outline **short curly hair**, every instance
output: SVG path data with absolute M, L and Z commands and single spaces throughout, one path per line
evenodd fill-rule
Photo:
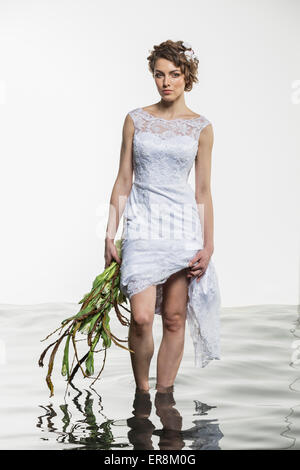
M 198 81 L 197 75 L 198 71 L 198 67 L 199 61 L 197 57 L 192 58 L 188 59 L 184 52 L 191 49 L 184 46 L 184 41 L 176 41 L 168 40 L 163 42 L 158 45 L 154 45 L 153 49 L 150 54 L 147 58 L 148 62 L 148 66 L 151 73 L 154 74 L 155 63 L 158 58 L 164 58 L 174 63 L 176 67 L 180 67 L 181 72 L 185 75 L 185 86 L 184 91 L 191 91 L 193 87 L 193 83 L 197 83 Z

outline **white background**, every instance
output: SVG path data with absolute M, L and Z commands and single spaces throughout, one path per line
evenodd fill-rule
M 213 124 L 215 136 L 212 175 L 215 228 L 213 259 L 218 273 L 223 306 L 267 304 L 297 304 L 299 300 L 299 178 L 300 70 L 300 2 L 296 0 L 235 0 L 172 2 L 150 1 L 32 1 L 0 0 L 0 129 L 1 184 L 0 303 L 20 304 L 55 302 L 77 302 L 90 290 L 94 277 L 104 269 L 104 237 L 107 220 L 102 211 L 107 209 L 118 168 L 123 123 L 128 110 L 154 103 L 160 99 L 147 64 L 148 50 L 166 39 L 189 41 L 199 58 L 199 82 L 190 93 L 185 94 L 186 103 L 194 112 L 205 115 Z M 193 172 L 189 181 L 194 187 Z

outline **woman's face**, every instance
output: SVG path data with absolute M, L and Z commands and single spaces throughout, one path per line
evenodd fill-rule
M 180 67 L 175 66 L 173 62 L 163 58 L 157 58 L 154 69 L 154 77 L 155 81 L 158 91 L 161 96 L 163 100 L 171 102 L 184 92 L 185 83 L 184 74 L 181 72 Z M 165 91 L 169 91 L 168 93 Z

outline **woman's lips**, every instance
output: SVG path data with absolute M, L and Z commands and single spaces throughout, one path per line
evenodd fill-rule
M 166 94 L 172 93 L 172 90 L 163 90 L 163 93 Z

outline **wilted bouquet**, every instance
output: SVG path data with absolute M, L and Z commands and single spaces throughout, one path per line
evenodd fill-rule
M 131 352 L 135 352 L 119 343 L 128 341 L 117 338 L 110 330 L 110 320 L 109 313 L 113 307 L 116 314 L 122 325 L 129 326 L 130 322 L 126 317 L 121 314 L 119 306 L 131 313 L 129 309 L 122 305 L 128 301 L 120 289 L 120 266 L 116 261 L 112 261 L 109 267 L 96 277 L 93 283 L 91 291 L 82 298 L 78 303 L 83 305 L 77 314 L 62 321 L 62 325 L 41 341 L 48 339 L 51 335 L 60 330 L 59 338 L 45 349 L 41 355 L 38 362 L 39 366 L 43 367 L 44 358 L 48 350 L 53 347 L 49 360 L 46 382 L 51 393 L 50 397 L 54 395 L 54 388 L 51 379 L 55 355 L 61 343 L 65 342 L 62 364 L 61 374 L 67 377 L 68 385 L 72 381 L 76 373 L 80 368 L 84 377 L 93 378 L 94 370 L 94 354 L 104 350 L 104 357 L 101 369 L 93 383 L 98 379 L 105 365 L 106 351 L 111 345 L 111 340 L 118 346 Z M 79 358 L 76 345 L 78 332 L 83 333 L 87 335 L 87 340 L 88 350 L 84 356 Z M 70 343 L 71 341 L 74 349 L 73 363 L 76 362 L 75 368 L 69 366 Z M 121 247 L 122 239 L 118 239 L 115 244 L 120 258 L 121 256 Z M 103 349 L 94 350 L 101 339 L 102 341 Z M 85 363 L 85 372 L 83 369 L 83 363 Z

